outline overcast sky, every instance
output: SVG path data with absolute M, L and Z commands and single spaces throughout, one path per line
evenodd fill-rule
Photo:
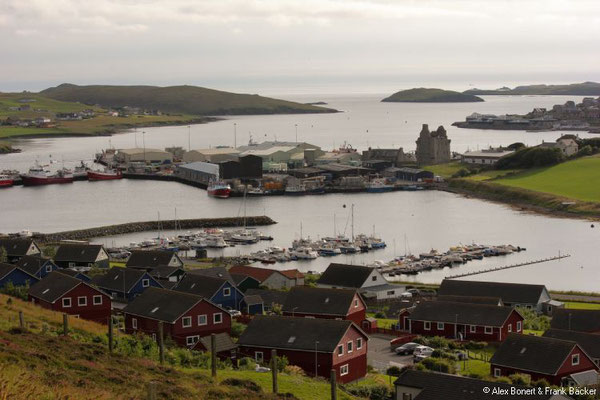
M 36 90 L 66 82 L 82 84 L 191 84 L 227 90 L 265 94 L 282 93 L 392 92 L 404 88 L 419 86 L 461 89 L 530 83 L 566 83 L 600 79 L 600 0 L 544 0 L 536 1 L 458 0 L 216 0 L 0 0 L 0 91 Z

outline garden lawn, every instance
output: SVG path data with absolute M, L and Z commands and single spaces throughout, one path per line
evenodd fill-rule
M 594 310 L 600 310 L 600 303 L 595 303 L 573 302 L 565 302 L 565 308 L 570 309 Z

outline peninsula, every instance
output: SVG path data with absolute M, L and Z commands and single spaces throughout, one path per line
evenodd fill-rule
M 405 102 L 428 103 L 474 102 L 483 102 L 484 100 L 477 96 L 453 91 L 434 88 L 414 88 L 411 89 L 399 91 L 388 97 L 380 101 L 385 102 Z
M 471 89 L 463 92 L 464 94 L 477 95 L 566 95 L 589 96 L 600 96 L 600 83 L 587 81 L 588 82 L 559 85 L 547 85 L 543 84 L 539 85 L 530 85 L 518 86 L 513 89 L 506 87 L 491 90 L 479 89 Z

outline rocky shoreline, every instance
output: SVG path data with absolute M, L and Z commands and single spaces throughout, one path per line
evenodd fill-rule
M 158 225 L 158 221 L 145 221 L 120 224 L 76 230 L 45 234 L 43 233 L 34 233 L 33 238 L 40 243 L 52 243 L 59 242 L 63 240 L 87 240 L 91 238 L 157 230 Z M 160 222 L 161 229 L 166 230 L 175 230 L 176 228 L 186 230 L 204 228 L 213 228 L 240 227 L 244 225 L 244 217 L 232 217 L 230 218 L 205 218 L 195 219 L 165 220 Z M 266 216 L 251 216 L 245 218 L 246 222 L 246 226 L 262 226 L 275 224 L 277 222 Z

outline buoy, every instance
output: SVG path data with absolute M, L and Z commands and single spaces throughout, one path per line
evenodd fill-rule
M 594 224 L 591 224 L 591 228 L 594 228 L 595 227 Z

